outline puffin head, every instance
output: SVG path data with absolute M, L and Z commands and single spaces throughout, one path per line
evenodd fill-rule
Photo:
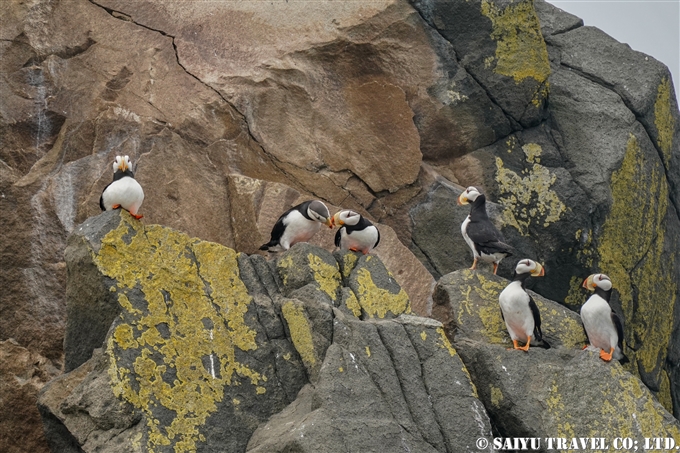
M 590 291 L 594 291 L 598 287 L 605 291 L 608 291 L 612 289 L 612 283 L 610 279 L 607 275 L 603 274 L 592 274 L 584 280 L 582 287 L 587 289 Z
M 466 190 L 462 192 L 457 201 L 459 205 L 465 205 L 475 201 L 477 197 L 481 195 L 481 192 L 476 188 L 470 185 Z
M 332 221 L 329 211 L 325 204 L 322 201 L 315 200 L 310 203 L 307 212 L 310 218 L 314 220 L 322 223 L 326 225 L 330 228 L 333 228 Z
M 119 171 L 124 172 L 129 169 L 130 170 L 132 170 L 132 168 L 129 156 L 125 155 L 126 156 L 116 156 L 116 157 L 113 164 L 113 168 L 114 172 Z
M 520 260 L 516 266 L 515 271 L 516 275 L 529 273 L 533 277 L 538 277 L 546 275 L 544 269 L 541 264 L 529 259 Z
M 346 224 L 351 226 L 355 225 L 359 222 L 361 218 L 360 214 L 350 210 L 345 210 L 337 212 L 332 219 L 332 224 L 341 226 Z

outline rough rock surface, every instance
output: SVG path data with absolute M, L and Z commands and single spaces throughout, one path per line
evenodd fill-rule
M 446 275 L 438 283 L 435 302 L 442 311 L 455 314 L 448 324 L 448 331 L 454 338 L 453 344 L 468 369 L 494 425 L 502 437 L 532 437 L 544 439 L 539 451 L 555 450 L 545 443 L 546 434 L 567 439 L 605 437 L 609 447 L 592 448 L 590 443 L 583 451 L 615 451 L 614 436 L 630 437 L 642 448 L 645 438 L 656 437 L 680 439 L 680 424 L 658 401 L 640 379 L 623 369 L 617 361 L 607 363 L 601 360 L 596 352 L 580 349 L 585 340 L 580 317 L 555 302 L 534 296 L 541 313 L 543 333 L 553 346 L 550 350 L 531 347 L 527 353 L 506 348 L 511 345 L 498 305 L 498 294 L 509 282 L 493 275 L 465 270 Z
M 298 244 L 274 260 L 241 254 L 218 244 L 199 240 L 165 227 L 140 223 L 123 210 L 100 214 L 76 229 L 69 242 L 69 277 L 77 282 L 79 293 L 70 291 L 64 355 L 71 371 L 48 384 L 38 401 L 52 451 L 176 451 L 219 452 L 273 451 L 273 445 L 285 452 L 294 445 L 312 452 L 331 430 L 333 439 L 328 448 L 375 449 L 380 445 L 407 446 L 415 451 L 453 451 L 491 433 L 491 425 L 466 370 L 438 322 L 406 314 L 410 312 L 410 299 L 377 257 L 346 252 L 334 254 L 309 244 Z M 291 411 L 301 424 L 282 444 L 279 430 L 289 428 Z M 369 435 L 378 428 L 384 438 Z M 261 433 L 250 439 L 259 424 Z M 298 434 L 309 434 L 305 440 L 298 439 Z M 88 305 L 83 294 L 92 295 Z
M 610 275 L 615 286 L 614 302 L 626 321 L 625 349 L 632 361 L 627 370 L 636 373 L 670 411 L 678 416 L 680 357 L 674 334 L 680 327 L 676 295 L 680 272 L 677 250 L 680 233 L 678 175 L 680 116 L 668 69 L 663 64 L 616 41 L 597 29 L 582 26 L 581 20 L 540 0 L 535 8 L 551 64 L 546 77 L 547 100 L 537 121 L 524 122 L 505 138 L 438 166 L 447 167 L 461 186 L 478 185 L 501 210 L 493 215 L 509 243 L 517 249 L 519 255 L 503 261 L 499 274 L 509 278 L 517 258 L 530 257 L 544 264 L 548 274 L 534 285 L 536 291 L 577 311 L 585 299 L 579 288 L 585 276 L 598 271 Z M 468 209 L 454 206 L 458 190 L 444 183 L 432 184 L 409 211 L 412 225 L 411 248 L 436 277 L 469 265 L 459 253 L 467 252 L 458 228 Z M 521 11 L 528 13 L 528 2 L 482 2 L 481 11 L 504 13 L 489 18 L 492 27 L 507 26 L 496 49 L 494 64 L 480 69 L 479 47 L 462 59 L 471 74 L 477 71 L 479 82 L 498 76 L 501 51 L 512 48 L 520 37 L 510 30 Z M 454 9 L 460 14 L 476 15 L 471 2 L 422 2 L 415 3 L 452 43 L 469 41 L 476 30 L 447 26 L 446 11 Z M 506 112 L 518 111 L 504 106 Z
M 677 333 L 680 324 L 675 295 L 680 267 L 677 262 L 680 118 L 669 72 L 660 63 L 623 45 L 542 0 L 389 0 L 370 2 L 160 2 L 149 0 L 7 0 L 0 9 L 0 241 L 3 270 L 0 274 L 0 341 L 11 339 L 35 357 L 46 357 L 52 367 L 62 367 L 67 311 L 67 269 L 64 258 L 68 237 L 80 223 L 99 213 L 97 198 L 111 177 L 111 162 L 116 154 L 131 155 L 138 179 L 146 189 L 145 222 L 160 224 L 252 254 L 284 207 L 303 199 L 320 198 L 332 206 L 355 209 L 380 224 L 384 242 L 375 252 L 409 297 L 414 313 L 430 314 L 433 280 L 416 258 L 437 277 L 470 264 L 457 226 L 462 212 L 448 199 L 460 186 L 481 185 L 498 207 L 495 218 L 519 251 L 546 264 L 549 273 L 535 290 L 574 309 L 581 303 L 578 281 L 595 270 L 611 274 L 627 325 L 629 365 L 676 415 L 680 414 L 680 344 Z M 0 450 L 23 449 L 7 426 L 24 422 L 8 413 L 13 422 L 0 425 Z M 11 388 L 26 370 L 1 377 L 2 388 Z M 36 389 L 48 379 L 49 373 L 34 374 Z M 501 275 L 510 276 L 510 259 L 501 266 Z M 33 425 L 31 438 L 39 439 L 42 427 Z M 91 318 L 105 324 L 106 312 Z M 32 402 L 24 413 L 37 414 Z

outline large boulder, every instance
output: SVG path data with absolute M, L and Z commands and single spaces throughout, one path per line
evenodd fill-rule
M 157 451 L 242 452 L 248 448 L 272 452 L 270 442 L 283 447 L 276 428 L 250 440 L 254 431 L 265 422 L 275 425 L 302 406 L 320 423 L 308 433 L 313 446 L 331 430 L 343 441 L 325 439 L 328 450 L 343 445 L 367 446 L 374 428 L 386 429 L 385 435 L 399 446 L 402 441 L 419 451 L 455 450 L 458 445 L 472 445 L 477 437 L 490 435 L 491 426 L 463 365 L 438 322 L 409 315 L 410 299 L 378 258 L 347 252 L 334 254 L 309 244 L 298 244 L 271 261 L 259 255 L 248 256 L 218 244 L 200 240 L 160 225 L 145 225 L 124 211 L 110 211 L 88 220 L 70 237 L 67 258 L 70 278 L 65 353 L 69 371 L 44 387 L 38 402 L 52 451 Z M 362 406 L 373 408 L 364 419 L 345 424 L 339 432 L 327 417 L 353 420 Z
M 617 361 L 607 363 L 601 360 L 597 352 L 580 349 L 586 340 L 579 316 L 556 303 L 532 293 L 541 313 L 543 333 L 553 347 L 549 350 L 533 347 L 527 352 L 512 350 L 506 328 L 500 316 L 498 293 L 510 282 L 499 277 L 484 273 L 465 270 L 445 275 L 438 283 L 435 300 L 455 347 L 469 371 L 481 398 L 500 436 L 506 438 L 528 437 L 541 439 L 537 451 L 577 449 L 613 451 L 618 448 L 613 443 L 616 437 L 629 437 L 642 450 L 646 438 L 669 438 L 680 443 L 680 424 L 661 404 L 639 378 L 623 369 Z M 608 446 L 570 446 L 572 438 L 603 438 Z M 567 446 L 559 447 L 558 438 L 564 438 Z M 547 438 L 553 438 L 551 447 Z

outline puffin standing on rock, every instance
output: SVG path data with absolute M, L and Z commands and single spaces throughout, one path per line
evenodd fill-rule
M 378 245 L 380 240 L 380 234 L 378 229 L 368 220 L 356 212 L 349 210 L 344 210 L 335 214 L 332 219 L 332 224 L 342 226 L 337 232 L 335 236 L 335 246 L 344 249 L 348 249 L 355 252 L 361 252 L 365 255 Z
M 102 211 L 111 210 L 122 208 L 128 211 L 135 219 L 140 219 L 144 216 L 136 214 L 144 201 L 144 193 L 140 184 L 135 180 L 129 156 L 125 156 L 116 156 L 113 165 L 114 174 L 112 182 L 105 187 L 100 197 L 100 207 Z
M 516 266 L 512 282 L 499 294 L 499 302 L 502 316 L 512 340 L 514 349 L 528 351 L 532 337 L 541 342 L 540 346 L 546 349 L 551 347 L 542 337 L 540 313 L 535 302 L 525 289 L 526 280 L 529 276 L 539 277 L 544 275 L 544 270 L 541 264 L 529 259 L 523 259 Z M 518 346 L 518 341 L 526 342 L 523 347 Z
M 611 308 L 609 304 L 612 290 L 612 282 L 606 274 L 593 274 L 586 278 L 582 286 L 590 291 L 595 291 L 583 305 L 580 312 L 584 328 L 591 345 L 600 349 L 600 359 L 609 362 L 614 358 L 623 364 L 629 361 L 623 352 L 623 329 L 621 321 L 618 316 Z M 587 344 L 584 349 L 588 348 Z
M 496 274 L 498 266 L 502 259 L 512 255 L 513 248 L 505 243 L 505 239 L 501 232 L 494 225 L 489 218 L 486 211 L 486 201 L 485 196 L 476 187 L 468 187 L 458 198 L 458 204 L 461 205 L 471 204 L 470 214 L 461 225 L 461 232 L 466 242 L 472 251 L 474 259 L 471 270 L 476 269 L 479 260 L 493 263 L 493 273 Z
M 305 242 L 312 238 L 319 230 L 322 224 L 326 224 L 329 228 L 333 228 L 329 211 L 325 204 L 318 200 L 304 202 L 290 209 L 280 216 L 273 228 L 271 234 L 271 238 L 269 242 L 263 245 L 258 249 L 273 252 L 286 251 L 294 244 L 300 242 Z

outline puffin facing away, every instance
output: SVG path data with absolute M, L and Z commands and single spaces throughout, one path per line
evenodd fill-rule
M 116 156 L 113 165 L 114 174 L 112 182 L 105 187 L 100 197 L 100 207 L 102 211 L 111 210 L 122 208 L 130 212 L 131 215 L 137 219 L 141 219 L 144 216 L 136 214 L 144 201 L 144 193 L 142 187 L 134 178 L 130 161 L 129 156 Z
M 628 358 L 623 354 L 623 329 L 621 321 L 617 315 L 611 308 L 609 304 L 612 290 L 612 282 L 606 274 L 592 274 L 584 280 L 583 287 L 595 293 L 583 304 L 580 312 L 585 331 L 591 344 L 600 349 L 600 359 L 609 362 L 612 358 L 619 360 L 622 364 L 628 362 Z
M 527 292 L 525 288 L 526 279 L 530 276 L 539 277 L 545 275 L 542 265 L 529 259 L 523 259 L 516 266 L 512 282 L 499 294 L 499 301 L 502 315 L 513 343 L 514 349 L 528 351 L 532 337 L 539 341 L 546 350 L 551 347 L 542 337 L 540 313 L 534 300 Z M 518 341 L 525 342 L 525 346 L 519 347 Z
M 290 209 L 280 216 L 273 228 L 271 234 L 271 238 L 269 242 L 261 246 L 259 250 L 266 250 L 272 252 L 276 252 L 288 250 L 294 244 L 300 242 L 305 242 L 312 238 L 319 230 L 322 224 L 326 224 L 329 228 L 333 228 L 329 211 L 324 203 L 317 200 L 304 202 Z
M 342 226 L 337 232 L 335 236 L 335 246 L 344 249 L 348 249 L 355 252 L 361 252 L 365 255 L 378 245 L 380 240 L 380 234 L 378 229 L 368 220 L 356 212 L 349 210 L 344 210 L 335 214 L 332 219 L 332 224 Z
M 474 187 L 468 187 L 458 198 L 458 204 L 461 205 L 471 204 L 471 210 L 469 215 L 461 225 L 461 232 L 466 242 L 472 251 L 474 259 L 471 270 L 476 269 L 479 260 L 493 263 L 493 273 L 496 274 L 498 266 L 502 259 L 512 255 L 513 248 L 505 243 L 505 239 L 501 232 L 494 225 L 489 218 L 486 211 L 486 202 L 485 195 Z

